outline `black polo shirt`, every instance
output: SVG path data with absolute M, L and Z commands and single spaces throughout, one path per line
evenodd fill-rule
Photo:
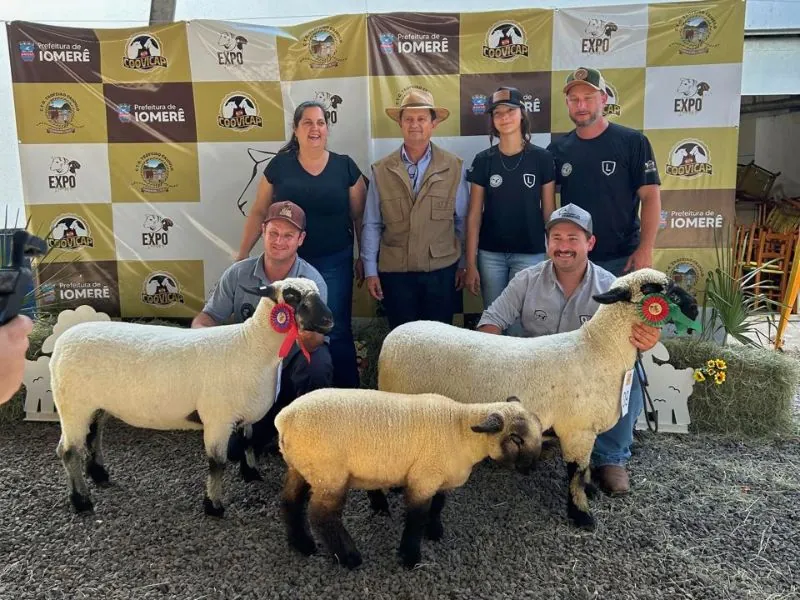
M 555 157 L 556 175 L 560 190 L 561 206 L 572 203 L 587 210 L 592 216 L 596 245 L 588 257 L 594 261 L 605 261 L 629 256 L 638 246 L 640 240 L 639 199 L 637 192 L 642 185 L 661 184 L 652 147 L 647 137 L 638 131 L 611 122 L 599 137 L 586 140 L 579 138 L 574 130 L 550 144 L 548 148 Z

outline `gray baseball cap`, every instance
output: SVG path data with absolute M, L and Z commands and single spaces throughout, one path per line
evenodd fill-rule
M 592 218 L 589 212 L 574 204 L 568 204 L 554 211 L 551 215 L 549 220 L 546 225 L 546 230 L 549 230 L 554 224 L 562 222 L 571 222 L 579 226 L 592 236 L 593 230 Z

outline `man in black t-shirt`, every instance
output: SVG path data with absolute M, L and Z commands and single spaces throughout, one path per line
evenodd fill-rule
M 639 131 L 608 122 L 603 113 L 608 96 L 606 84 L 599 70 L 581 67 L 568 75 L 564 88 L 569 116 L 576 126 L 573 131 L 551 143 L 548 148 L 555 157 L 557 182 L 560 186 L 561 207 L 573 203 L 591 214 L 597 242 L 589 256 L 590 261 L 617 276 L 629 271 L 652 266 L 654 247 L 660 220 L 661 205 L 658 170 L 649 140 Z M 593 473 L 601 487 L 612 494 L 627 493 L 630 482 L 625 468 L 637 415 L 632 410 L 596 442 L 592 455 Z M 641 222 L 638 216 L 641 202 Z
M 586 209 L 592 216 L 598 242 L 589 257 L 591 261 L 618 276 L 627 271 L 652 266 L 652 256 L 659 225 L 661 206 L 658 169 L 650 142 L 642 132 L 607 121 L 603 110 L 608 99 L 606 83 L 598 70 L 581 67 L 568 75 L 564 89 L 569 116 L 576 126 L 573 131 L 551 143 L 548 148 L 555 157 L 557 182 L 560 186 L 561 205 L 574 204 Z M 638 215 L 641 202 L 641 223 Z

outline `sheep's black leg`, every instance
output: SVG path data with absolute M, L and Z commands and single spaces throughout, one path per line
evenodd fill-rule
M 61 459 L 67 475 L 71 503 L 77 513 L 93 511 L 93 506 L 83 474 L 83 460 L 80 450 L 74 447 L 70 448 L 65 448 L 63 436 L 57 447 L 57 454 Z
M 216 427 L 207 426 L 204 430 L 204 444 L 208 458 L 209 470 L 206 487 L 206 493 L 203 504 L 205 513 L 210 516 L 222 517 L 224 513 L 224 507 L 222 503 L 222 487 L 223 477 L 227 461 L 227 449 L 233 425 L 221 425 Z
M 102 449 L 102 434 L 107 417 L 104 412 L 98 411 L 95 415 L 86 438 L 86 444 L 88 452 L 88 459 L 86 465 L 86 472 L 98 486 L 103 486 L 110 485 L 109 476 L 104 464 Z
M 385 494 L 382 490 L 378 489 L 379 490 L 368 490 L 367 494 L 370 502 L 370 506 L 374 514 L 390 515 L 390 510 L 387 498 Z
M 256 465 L 255 453 L 253 445 L 253 429 L 252 425 L 246 425 L 243 429 L 245 444 L 244 459 L 240 463 L 240 474 L 244 482 L 263 481 L 263 478 L 257 470 Z
M 432 499 L 430 509 L 428 520 L 425 530 L 425 535 L 427 539 L 434 541 L 439 541 L 443 535 L 443 527 L 441 521 L 441 513 L 445 503 L 446 498 L 443 492 L 437 492 Z
M 314 529 L 322 539 L 326 547 L 342 566 L 353 569 L 359 566 L 362 562 L 361 555 L 352 538 L 345 528 L 342 522 L 342 512 L 347 492 L 347 487 L 337 490 L 312 490 L 309 511 L 310 520 Z
M 590 512 L 586 492 L 586 481 L 589 476 L 589 471 L 588 460 L 583 465 L 576 462 L 568 462 L 567 467 L 569 491 L 568 496 L 568 516 L 573 522 L 577 526 L 584 529 L 594 529 L 595 523 L 594 519 Z
M 420 499 L 416 496 L 406 493 L 406 511 L 405 524 L 398 552 L 405 567 L 410 569 L 420 562 L 421 556 L 421 540 L 428 518 L 431 505 L 431 498 Z
M 286 476 L 281 498 L 281 506 L 283 515 L 287 528 L 288 544 L 304 555 L 308 556 L 316 552 L 317 548 L 309 530 L 306 509 L 309 496 L 310 486 L 298 471 L 289 467 Z

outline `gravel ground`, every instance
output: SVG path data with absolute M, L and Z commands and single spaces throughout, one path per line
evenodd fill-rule
M 422 544 L 424 564 L 409 572 L 401 567 L 394 553 L 403 527 L 400 496 L 391 495 L 392 518 L 370 516 L 364 492 L 352 491 L 344 517 L 366 563 L 353 573 L 339 567 L 323 552 L 307 559 L 287 549 L 277 501 L 284 468 L 279 456 L 261 460 L 264 483 L 244 484 L 233 467 L 226 474 L 227 513 L 222 520 L 205 517 L 201 505 L 206 467 L 199 432 L 160 432 L 137 430 L 113 421 L 106 432 L 106 456 L 114 487 L 92 490 L 97 507 L 93 516 L 75 516 L 68 505 L 62 468 L 54 453 L 59 434 L 58 424 L 22 423 L 0 429 L 0 599 L 104 599 L 371 598 L 535 598 L 539 599 L 630 598 L 800 598 L 800 445 L 797 440 L 743 443 L 706 436 L 643 435 L 631 464 L 633 491 L 628 497 L 614 499 L 601 495 L 591 503 L 599 525 L 594 533 L 578 532 L 566 523 L 565 470 L 557 456 L 546 459 L 528 478 L 487 463 L 479 464 L 467 485 L 451 494 L 443 514 L 445 539 Z

